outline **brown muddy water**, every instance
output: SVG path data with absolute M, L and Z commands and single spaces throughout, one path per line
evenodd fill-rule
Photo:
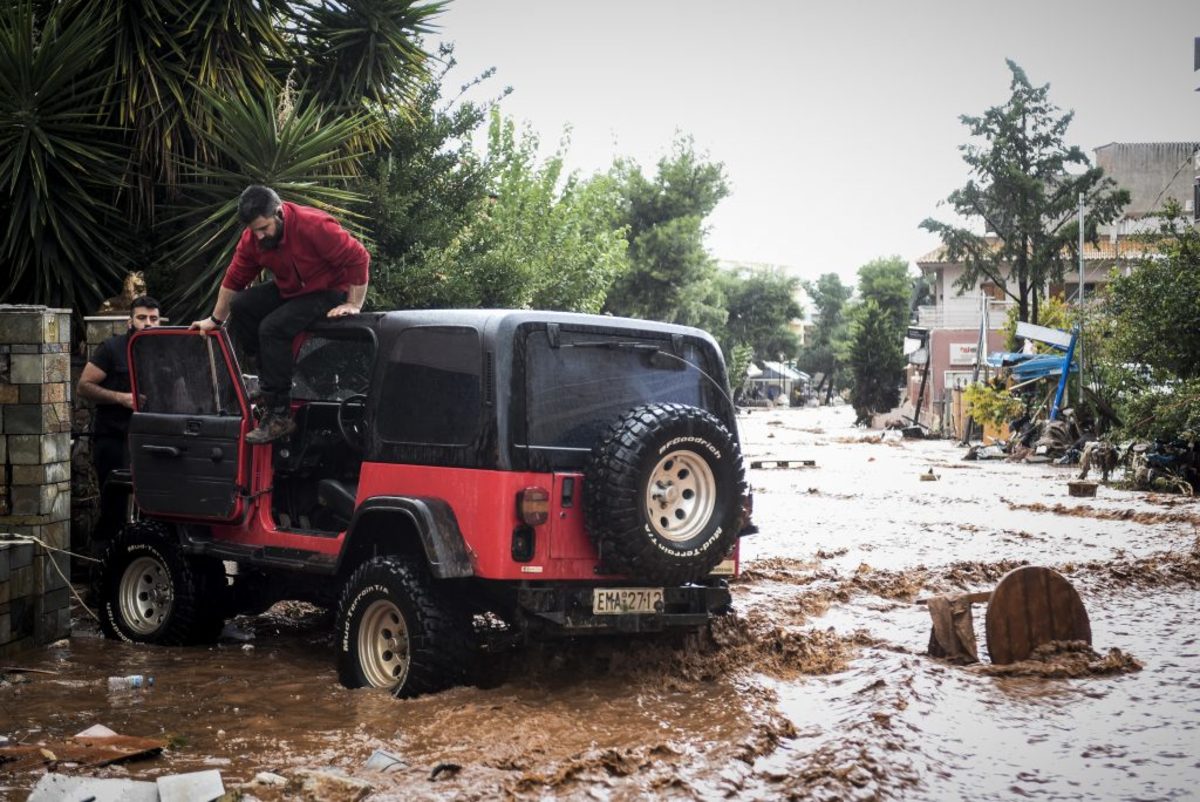
M 162 738 L 170 745 L 160 756 L 101 769 L 59 768 L 67 773 L 140 779 L 211 768 L 219 769 L 227 789 L 267 801 L 291 796 L 249 783 L 260 770 L 291 776 L 300 769 L 330 766 L 372 784 L 371 799 L 597 798 L 939 800 L 1163 800 L 1193 798 L 1200 776 L 1200 503 L 1180 497 L 1142 494 L 1106 486 L 1084 504 L 1066 494 L 1070 467 L 961 461 L 963 451 L 946 441 L 911 441 L 851 428 L 849 409 L 754 410 L 740 421 L 747 459 L 814 459 L 816 467 L 751 469 L 759 534 L 743 541 L 744 576 L 734 585 L 735 611 L 707 635 L 671 641 L 627 639 L 537 645 L 488 672 L 488 683 L 401 702 L 381 692 L 344 690 L 336 681 L 328 615 L 292 604 L 235 623 L 242 636 L 209 648 L 143 648 L 103 640 L 80 609 L 71 642 L 7 661 L 57 674 L 8 674 L 0 683 L 0 734 L 17 743 L 50 745 L 98 722 L 123 734 Z M 1078 588 L 1091 618 L 1093 646 L 1004 669 L 951 666 L 927 656 L 930 616 L 913 600 L 935 593 L 991 589 L 1005 572 L 1021 564 L 1054 566 Z M 0 798 L 22 799 L 43 770 L 0 768 Z M 105 677 L 137 673 L 156 677 L 148 691 L 109 693 Z M 395 772 L 367 772 L 362 765 L 376 748 L 402 758 Z M 984 651 L 983 605 L 975 606 L 976 631 Z

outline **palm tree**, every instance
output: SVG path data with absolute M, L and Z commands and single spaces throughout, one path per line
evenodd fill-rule
M 0 252 L 12 274 L 3 287 L 5 300 L 69 305 L 81 311 L 117 287 L 122 270 L 149 267 L 158 280 L 152 289 L 185 305 L 198 304 L 215 289 L 236 229 L 232 209 L 238 191 L 251 181 L 269 182 L 292 199 L 343 211 L 357 200 L 344 186 L 364 149 L 379 146 L 388 129 L 377 120 L 399 111 L 426 77 L 428 56 L 419 40 L 444 3 L 383 0 L 9 0 L 0 7 L 0 181 L 8 191 L 0 200 L 4 223 Z M 299 98 L 290 113 L 279 116 L 279 99 Z

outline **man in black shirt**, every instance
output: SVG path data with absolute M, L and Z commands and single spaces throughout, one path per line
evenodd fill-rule
M 128 427 L 133 408 L 133 400 L 127 362 L 128 337 L 132 332 L 159 326 L 159 302 L 148 296 L 139 296 L 131 302 L 128 330 L 124 333 L 110 337 L 99 345 L 83 369 L 76 389 L 79 396 L 93 401 L 96 405 L 93 423 L 92 455 L 97 477 L 98 488 L 102 491 L 109 474 L 114 470 L 129 467 L 129 456 L 127 442 Z M 114 525 L 112 516 L 120 512 L 101 509 L 101 519 L 97 524 L 98 533 Z

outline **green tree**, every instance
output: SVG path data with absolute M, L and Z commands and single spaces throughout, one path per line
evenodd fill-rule
M 705 218 L 729 192 L 723 166 L 696 152 L 692 139 L 677 138 L 670 154 L 659 161 L 654 179 L 647 179 L 635 162 L 619 161 L 611 173 L 623 195 L 616 223 L 627 228 L 631 269 L 617 280 L 605 303 L 605 311 L 617 314 L 686 324 L 711 329 L 722 325 L 727 314 L 716 277 L 716 266 L 703 244 Z
M 538 139 L 528 131 L 519 134 L 514 123 L 492 110 L 487 159 L 494 181 L 494 194 L 471 206 L 471 217 L 443 248 L 424 251 L 420 262 L 410 261 L 392 288 L 392 298 L 412 307 L 472 306 L 525 308 L 530 307 L 589 312 L 598 312 L 614 279 L 627 269 L 625 230 L 613 226 L 611 210 L 620 200 L 619 188 L 607 175 L 584 181 L 563 171 L 566 144 L 542 164 L 537 163 Z
M 845 321 L 844 308 L 853 291 L 852 287 L 844 284 L 836 273 L 827 273 L 820 276 L 816 282 L 807 282 L 803 285 L 815 308 L 815 324 L 811 336 L 800 354 L 798 362 L 801 369 L 813 376 L 820 376 L 815 390 L 818 394 L 824 389 L 827 404 L 834 393 L 845 385 L 838 380 L 840 364 L 836 344 L 844 339 Z
M 1020 321 L 1038 322 L 1038 303 L 1047 282 L 1060 281 L 1078 246 L 1077 199 L 1083 193 L 1087 210 L 1083 233 L 1089 241 L 1096 242 L 1098 226 L 1113 221 L 1130 197 L 1093 165 L 1079 147 L 1066 145 L 1065 136 L 1074 113 L 1064 112 L 1048 100 L 1049 84 L 1035 88 L 1018 65 L 1010 60 L 1011 96 L 1005 104 L 987 109 L 981 116 L 961 116 L 972 137 L 983 140 L 960 147 L 972 177 L 946 199 L 956 215 L 979 222 L 991 235 L 982 235 L 969 228 L 928 218 L 920 226 L 940 236 L 949 259 L 962 261 L 966 268 L 957 286 L 969 290 L 981 279 L 992 281 L 1018 303 Z
M 872 414 L 892 409 L 899 403 L 904 367 L 904 358 L 902 350 L 902 338 L 897 337 L 891 312 L 885 309 L 874 299 L 867 299 L 856 307 L 851 317 L 848 360 L 853 377 L 850 400 L 856 414 L 856 423 L 869 423 Z
M 1098 348 L 1093 347 L 1101 392 L 1117 411 L 1123 437 L 1200 440 L 1200 330 L 1196 325 L 1196 310 L 1200 308 L 1200 233 L 1183 217 L 1177 203 L 1171 200 L 1162 214 L 1161 230 L 1147 240 L 1153 253 L 1135 265 L 1128 274 L 1114 276 L 1102 297 L 1100 315 L 1084 330 L 1097 334 Z
M 908 321 L 914 282 L 908 272 L 908 262 L 897 255 L 885 258 L 875 259 L 859 268 L 859 295 L 864 300 L 874 300 L 886 314 L 891 327 L 902 340 Z
M 795 293 L 799 286 L 799 279 L 775 273 L 757 272 L 744 278 L 730 272 L 721 272 L 720 279 L 728 316 L 723 331 L 722 343 L 727 354 L 731 355 L 736 344 L 750 345 L 757 360 L 788 360 L 795 359 L 798 351 L 798 338 L 789 328 L 789 322 L 803 317 L 803 311 L 795 299 Z

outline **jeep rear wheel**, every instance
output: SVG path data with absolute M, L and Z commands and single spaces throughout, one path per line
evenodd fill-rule
M 698 580 L 710 572 L 730 551 L 737 536 L 744 482 L 740 450 L 731 432 L 711 413 L 684 404 L 651 404 L 634 409 L 613 425 L 593 450 L 585 474 L 584 501 L 589 532 L 599 548 L 603 570 L 628 574 L 639 580 L 676 584 Z
M 225 591 L 224 566 L 217 560 L 185 555 L 164 526 L 156 522 L 144 521 L 128 525 L 114 538 L 105 553 L 100 570 L 99 591 L 101 629 L 109 637 L 131 642 L 176 645 L 214 641 L 223 626 L 222 606 L 211 601 Z
M 464 680 L 468 659 L 468 635 L 454 614 L 454 610 L 436 591 L 426 569 L 417 561 L 395 556 L 372 558 L 358 568 L 347 581 L 339 605 L 337 623 L 339 641 L 338 666 L 340 682 L 347 687 L 386 687 L 397 697 L 410 697 L 443 689 Z

